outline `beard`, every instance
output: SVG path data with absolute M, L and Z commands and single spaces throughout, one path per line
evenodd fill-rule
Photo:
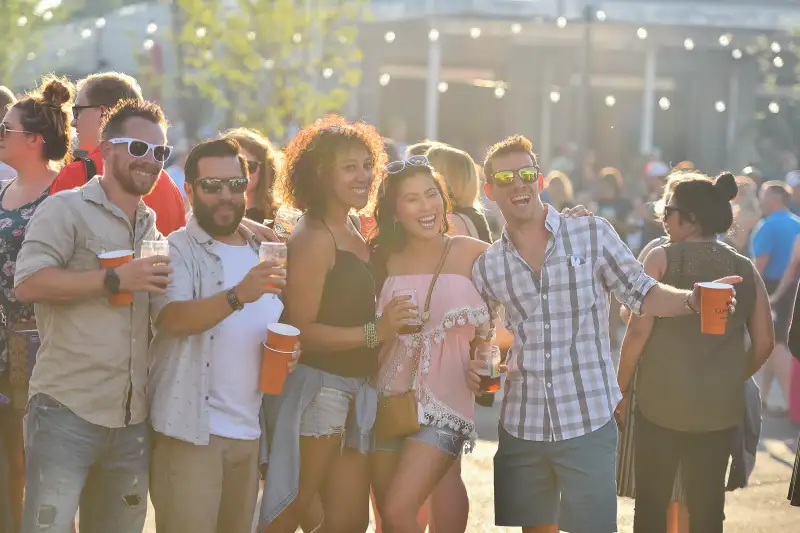
M 161 170 L 161 168 L 156 169 L 153 165 L 141 164 L 124 165 L 116 162 L 112 166 L 114 171 L 113 175 L 117 180 L 121 188 L 127 193 L 132 195 L 143 196 L 150 194 L 155 186 L 157 180 Z M 156 177 L 154 179 L 148 180 L 141 176 L 137 178 L 132 174 L 137 171 L 141 171 L 154 173 Z
M 202 229 L 208 233 L 211 237 L 226 236 L 232 235 L 238 228 L 245 212 L 245 208 L 244 204 L 238 204 L 231 202 L 221 202 L 213 206 L 210 206 L 199 201 L 195 198 L 192 208 L 193 215 Z M 225 207 L 230 207 L 234 211 L 229 223 L 219 224 L 215 219 L 216 212 Z

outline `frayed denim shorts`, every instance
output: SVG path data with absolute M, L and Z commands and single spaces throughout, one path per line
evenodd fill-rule
M 449 428 L 443 428 L 424 425 L 414 434 L 407 437 L 403 437 L 379 441 L 375 440 L 373 451 L 378 452 L 397 452 L 401 451 L 406 440 L 411 440 L 424 443 L 435 447 L 453 457 L 459 457 L 462 453 L 466 444 L 470 438 Z

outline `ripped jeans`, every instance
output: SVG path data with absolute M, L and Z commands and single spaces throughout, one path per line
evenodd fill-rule
M 29 402 L 25 426 L 25 445 L 27 465 L 26 493 L 21 533 L 71 533 L 76 513 L 80 505 L 80 533 L 139 533 L 143 531 L 146 516 L 149 475 L 149 430 L 146 423 L 111 429 L 89 423 L 49 396 L 37 393 Z

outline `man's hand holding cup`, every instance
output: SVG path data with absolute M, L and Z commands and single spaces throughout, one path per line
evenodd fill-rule
M 255 302 L 265 294 L 273 294 L 280 295 L 286 284 L 286 270 L 281 267 L 279 262 L 273 261 L 264 261 L 252 268 L 244 278 L 236 287 L 236 296 L 243 304 Z
M 124 292 L 146 292 L 158 294 L 164 294 L 172 281 L 171 276 L 173 269 L 170 265 L 170 257 L 165 255 L 156 255 L 148 257 L 133 259 L 116 268 L 116 273 L 119 278 L 119 291 Z

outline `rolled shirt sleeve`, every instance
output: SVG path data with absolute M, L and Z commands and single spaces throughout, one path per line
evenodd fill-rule
M 16 288 L 32 275 L 43 269 L 52 267 L 61 268 L 66 268 L 75 251 L 77 230 L 75 214 L 64 199 L 58 196 L 54 196 L 47 199 L 37 208 L 26 229 L 26 235 L 17 258 L 14 284 Z
M 599 272 L 604 284 L 622 304 L 630 308 L 634 314 L 641 315 L 641 308 L 647 294 L 658 282 L 644 273 L 643 265 L 638 261 L 613 228 L 607 221 L 598 218 L 598 238 L 602 257 L 599 262 Z

